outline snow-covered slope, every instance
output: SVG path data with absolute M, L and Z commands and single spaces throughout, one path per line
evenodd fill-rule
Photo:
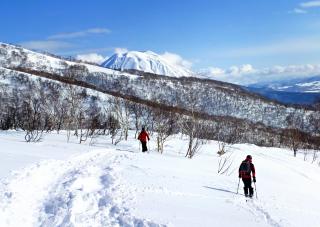
M 134 132 L 130 133 L 129 139 L 114 146 L 104 136 L 96 140 L 95 146 L 80 145 L 64 142 L 67 136 L 63 134 L 58 135 L 48 134 L 43 142 L 35 144 L 22 142 L 23 132 L 0 132 L 0 157 L 4 155 L 11 156 L 10 160 L 0 158 L 0 175 L 6 170 L 5 162 L 16 163 L 15 173 L 0 181 L 0 226 L 10 227 L 23 226 L 85 226 L 99 227 L 106 226 L 129 226 L 150 227 L 165 226 L 202 227 L 221 226 L 232 227 L 299 226 L 320 227 L 319 198 L 320 186 L 318 160 L 312 164 L 312 150 L 307 157 L 307 161 L 303 161 L 303 153 L 298 153 L 298 157 L 294 158 L 291 151 L 284 149 L 259 147 L 248 144 L 241 144 L 230 146 L 226 155 L 232 164 L 227 174 L 217 174 L 219 158 L 217 154 L 218 145 L 214 140 L 201 147 L 200 153 L 190 160 L 184 157 L 188 141 L 179 135 L 170 137 L 165 146 L 165 153 L 161 155 L 155 151 L 155 138 L 151 137 L 150 145 L 151 153 L 140 153 L 137 141 L 133 138 Z M 247 154 L 251 154 L 257 171 L 257 181 L 256 186 L 258 198 L 246 201 L 242 194 L 242 182 L 237 195 L 238 176 L 237 171 L 238 165 Z M 73 153 L 77 149 L 79 154 L 57 158 L 56 152 Z M 29 165 L 20 162 L 25 156 L 25 148 L 30 152 Z M 38 161 L 35 157 L 42 155 L 51 160 Z M 19 171 L 19 167 L 26 167 Z
M 0 42 L 0 67 L 10 68 L 19 67 L 24 67 L 29 69 L 38 70 L 44 71 L 52 73 L 59 73 L 68 67 L 76 64 L 85 66 L 91 73 L 101 73 L 117 75 L 130 75 L 125 73 L 110 69 L 89 64 L 75 62 L 60 58 L 57 56 L 51 56 L 48 54 L 44 54 L 29 50 L 21 47 Z
M 151 51 L 140 52 L 138 51 L 130 51 L 125 53 L 117 53 L 112 56 L 100 65 L 107 68 L 121 70 L 121 71 L 126 70 L 130 70 L 130 69 L 161 75 L 176 77 L 188 77 L 194 74 L 189 70 L 180 66 L 174 65 L 170 63 L 165 59 L 159 55 Z
M 191 112 L 191 103 L 198 103 L 193 110 L 200 114 L 207 114 L 211 116 L 223 116 L 235 118 L 245 121 L 247 125 L 251 123 L 258 124 L 262 123 L 267 126 L 279 128 L 285 128 L 289 126 L 286 120 L 288 116 L 293 114 L 299 118 L 304 118 L 304 124 L 299 129 L 308 132 L 315 132 L 310 119 L 319 119 L 319 113 L 311 110 L 306 111 L 305 109 L 281 105 L 262 98 L 246 91 L 238 86 L 217 81 L 195 78 L 191 77 L 183 79 L 153 75 L 144 76 L 137 72 L 140 76 L 129 73 L 92 65 L 67 61 L 58 57 L 51 56 L 27 50 L 23 48 L 11 45 L 0 43 L 0 81 L 6 86 L 8 81 L 19 80 L 19 73 L 24 72 L 40 77 L 45 73 L 58 75 L 58 77 L 70 77 L 70 75 L 76 79 L 80 88 L 83 84 L 83 82 L 100 91 L 113 95 L 117 94 L 119 96 L 144 105 L 152 105 L 156 104 L 165 105 L 169 109 L 175 107 Z M 82 69 L 77 72 L 68 72 L 72 66 Z M 54 80 L 61 79 L 51 75 L 50 79 Z M 262 137 L 255 132 L 258 139 Z M 250 125 L 251 129 L 258 125 Z M 18 83 L 23 84 L 24 80 Z

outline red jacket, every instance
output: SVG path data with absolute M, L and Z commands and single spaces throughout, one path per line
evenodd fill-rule
M 147 139 L 150 140 L 148 133 L 145 131 L 141 131 L 141 132 L 138 137 L 138 141 L 139 140 L 143 142 L 147 142 Z
M 243 179 L 251 179 L 251 173 L 249 173 L 240 171 L 240 166 L 239 169 L 239 177 L 241 177 Z M 252 172 L 252 177 L 255 177 L 255 169 L 254 164 L 251 162 L 252 161 L 247 159 L 242 162 L 243 163 L 247 163 L 249 162 L 251 172 Z

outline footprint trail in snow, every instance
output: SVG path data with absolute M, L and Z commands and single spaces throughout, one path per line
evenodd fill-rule
M 118 164 L 121 158 L 125 158 L 125 154 L 116 155 L 105 150 L 87 153 L 66 161 L 45 161 L 32 166 L 17 174 L 9 181 L 3 183 L 0 189 L 0 200 L 1 198 L 0 211 L 1 215 L 0 226 L 65 226 L 140 226 L 138 227 L 150 226 L 155 227 L 164 225 L 153 223 L 152 221 L 132 216 L 129 209 L 125 207 L 126 201 L 134 199 L 132 193 L 121 182 L 121 178 L 118 174 L 119 168 Z

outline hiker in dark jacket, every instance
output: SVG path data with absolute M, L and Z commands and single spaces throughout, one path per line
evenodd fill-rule
M 144 127 L 142 127 L 142 129 L 138 137 L 138 141 L 139 139 L 142 145 L 142 152 L 144 152 L 148 151 L 147 146 L 147 140 L 150 140 L 149 136 Z
M 247 155 L 246 159 L 243 161 L 242 162 L 239 168 L 239 178 L 242 178 L 242 180 L 244 184 L 244 193 L 246 197 L 249 195 L 249 197 L 252 197 L 254 192 L 253 189 L 252 185 L 251 187 L 252 181 L 253 178 L 253 182 L 256 182 L 255 172 L 255 168 L 253 163 L 252 162 L 252 157 L 251 155 Z M 251 172 L 252 174 L 252 179 L 251 176 Z

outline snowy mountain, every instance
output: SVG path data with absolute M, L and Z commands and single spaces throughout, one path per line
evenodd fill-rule
M 313 110 L 284 105 L 264 98 L 247 91 L 239 86 L 218 81 L 189 77 L 171 77 L 138 71 L 134 74 L 92 65 L 70 61 L 57 57 L 34 52 L 14 45 L 0 44 L 0 96 L 3 109 L 0 113 L 0 117 L 4 119 L 1 127 L 6 128 L 14 127 L 16 120 L 7 119 L 11 113 L 6 111 L 21 111 L 20 106 L 24 105 L 24 98 L 31 99 L 40 97 L 44 98 L 45 105 L 44 109 L 48 109 L 48 118 L 57 119 L 55 125 L 60 125 L 61 117 L 59 111 L 64 111 L 70 101 L 70 84 L 75 87 L 79 98 L 85 99 L 84 106 L 79 109 L 90 119 L 92 110 L 97 107 L 102 121 L 106 120 L 104 109 L 108 110 L 109 106 L 107 99 L 114 97 L 119 98 L 133 105 L 139 105 L 143 108 L 149 108 L 153 111 L 161 109 L 162 113 L 168 114 L 172 113 L 179 114 L 180 119 L 191 116 L 203 120 L 203 124 L 211 131 L 210 138 L 216 138 L 218 134 L 213 131 L 224 130 L 223 135 L 226 140 L 232 139 L 238 142 L 247 142 L 272 146 L 279 146 L 284 140 L 282 139 L 290 123 L 286 120 L 293 116 L 297 119 L 304 119 L 302 124 L 295 126 L 305 132 L 314 134 L 316 128 L 315 123 L 320 117 L 319 112 Z M 241 136 L 234 137 L 234 133 L 241 133 Z
M 286 80 L 274 82 L 262 83 L 258 83 L 250 85 L 246 88 L 250 91 L 260 94 L 266 97 L 283 103 L 296 104 L 312 104 L 316 102 L 319 102 L 320 98 L 320 76 L 314 76 L 314 77 L 298 79 Z
M 181 66 L 171 64 L 171 63 L 161 56 L 151 51 L 140 52 L 138 51 L 131 51 L 124 53 L 117 53 L 112 56 L 100 65 L 107 68 L 119 70 L 123 71 L 128 70 L 134 70 L 151 73 L 155 74 L 176 77 L 188 77 L 194 75 L 191 71 Z

